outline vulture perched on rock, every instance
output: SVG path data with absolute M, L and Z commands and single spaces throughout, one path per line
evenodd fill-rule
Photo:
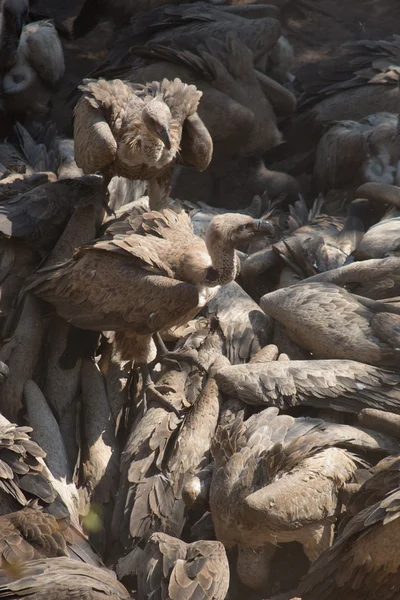
M 184 211 L 178 214 L 169 209 L 145 213 L 139 218 L 138 232 L 127 235 L 117 235 L 112 239 L 99 240 L 78 249 L 70 260 L 38 272 L 26 287 L 55 306 L 59 315 L 76 327 L 97 331 L 107 330 L 116 332 L 115 341 L 122 359 L 135 361 L 141 366 L 147 388 L 156 391 L 151 381 L 147 365 L 157 356 L 152 342 L 153 334 L 189 321 L 217 290 L 217 286 L 226 284 L 234 280 L 238 273 L 239 260 L 235 252 L 236 247 L 250 241 L 255 234 L 272 233 L 273 227 L 268 221 L 256 220 L 249 216 L 233 213 L 214 217 L 209 226 L 205 241 L 194 235 L 190 219 Z
M 100 171 L 108 183 L 113 176 L 117 175 L 132 179 L 147 180 L 150 209 L 166 208 L 171 183 L 173 167 L 180 153 L 182 159 L 199 170 L 204 170 L 209 164 L 212 154 L 212 139 L 196 112 L 202 93 L 193 85 L 187 85 L 177 78 L 173 82 L 165 79 L 160 83 L 154 82 L 144 85 L 124 83 L 120 80 L 107 81 L 103 79 L 96 81 L 86 80 L 80 88 L 84 93 L 74 110 L 74 134 L 76 163 L 86 174 Z

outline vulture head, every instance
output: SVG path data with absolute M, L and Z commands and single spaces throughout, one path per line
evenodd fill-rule
M 172 116 L 169 108 L 162 100 L 155 98 L 148 102 L 142 111 L 142 119 L 144 124 L 150 133 L 162 141 L 166 149 L 170 151 L 171 147 L 170 124 Z
M 274 228 L 270 221 L 252 218 L 251 216 L 233 213 L 228 215 L 224 214 L 215 216 L 210 223 L 206 236 L 206 241 L 207 247 L 212 246 L 217 246 L 220 242 L 224 245 L 236 248 L 249 242 L 256 234 L 271 235 L 274 233 Z
M 2 16 L 6 30 L 14 35 L 19 37 L 25 24 L 27 21 L 29 10 L 29 0 L 4 0 L 2 6 Z

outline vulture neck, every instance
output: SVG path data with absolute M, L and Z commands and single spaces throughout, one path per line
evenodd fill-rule
M 11 27 L 6 18 L 3 11 L 1 14 L 0 37 L 0 72 L 5 73 L 9 71 L 16 62 L 18 49 L 21 35 Z
M 204 285 L 209 286 L 224 285 L 230 283 L 236 278 L 237 270 L 237 259 L 234 246 L 220 243 L 220 244 L 208 247 L 208 251 L 212 261 L 212 266 L 208 269 Z

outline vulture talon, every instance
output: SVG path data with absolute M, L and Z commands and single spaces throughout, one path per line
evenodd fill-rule
M 182 370 L 179 361 L 183 361 L 190 365 L 195 366 L 202 372 L 206 372 L 204 365 L 195 357 L 188 351 L 185 351 L 184 349 L 177 351 L 169 351 L 164 342 L 159 332 L 157 332 L 154 337 L 154 339 L 158 352 L 157 358 L 157 362 L 164 364 L 172 361 L 178 364 L 180 370 Z
M 167 351 L 158 357 L 158 361 L 162 363 L 169 362 L 173 361 L 174 363 L 178 363 L 179 367 L 180 367 L 179 361 L 183 361 L 192 366 L 197 367 L 200 371 L 205 373 L 207 371 L 203 364 L 195 357 L 190 354 L 189 352 L 185 351 Z
M 158 358 L 156 362 L 159 362 L 168 367 L 174 370 L 182 371 L 182 369 L 181 365 L 178 360 L 171 358 L 167 356 L 161 356 L 161 358 Z
M 175 391 L 174 389 L 168 386 L 161 386 L 157 387 L 153 384 L 146 385 L 145 390 L 146 401 L 144 405 L 144 413 L 148 412 L 147 411 L 147 401 L 149 396 L 158 403 L 165 408 L 175 413 L 178 418 L 181 418 L 181 414 L 179 410 L 175 407 L 171 401 L 162 394 L 160 390 L 166 392 Z

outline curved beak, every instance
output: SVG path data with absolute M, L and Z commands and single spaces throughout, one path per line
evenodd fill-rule
M 167 150 L 171 150 L 171 139 L 169 129 L 167 125 L 163 125 L 157 132 L 157 135 L 159 138 L 164 144 Z
M 258 219 L 254 219 L 254 222 L 255 232 L 260 234 L 267 235 L 273 235 L 275 230 L 273 224 L 267 220 Z

